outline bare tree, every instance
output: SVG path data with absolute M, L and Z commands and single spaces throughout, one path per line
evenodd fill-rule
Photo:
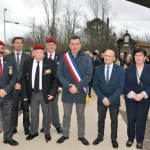
M 60 3 L 61 5 L 60 0 L 47 0 L 49 1 L 45 0 L 42 0 L 42 2 L 46 15 L 46 20 L 45 20 L 47 31 L 48 36 L 49 36 L 56 38 L 57 36 L 57 26 L 58 16 L 60 5 Z M 49 15 L 52 14 L 51 16 Z

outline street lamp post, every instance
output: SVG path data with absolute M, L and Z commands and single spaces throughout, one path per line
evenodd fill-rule
M 17 22 L 9 21 L 5 20 L 5 13 L 7 9 L 5 7 L 4 10 L 4 41 L 6 45 L 6 32 L 5 25 L 6 21 L 8 23 L 20 24 Z

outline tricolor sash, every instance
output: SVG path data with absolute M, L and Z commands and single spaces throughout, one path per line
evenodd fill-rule
M 83 77 L 82 76 L 78 68 L 75 63 L 73 58 L 70 52 L 68 52 L 64 54 L 64 58 L 72 75 L 77 83 L 80 82 Z M 86 87 L 83 87 L 82 89 L 86 94 L 87 92 L 87 91 Z

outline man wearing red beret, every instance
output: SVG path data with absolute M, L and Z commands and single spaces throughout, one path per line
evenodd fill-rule
M 61 84 L 60 84 L 56 95 L 54 99 L 51 103 L 50 116 L 50 120 L 53 126 L 56 128 L 57 132 L 57 133 L 61 134 L 62 132 L 62 130 L 59 117 L 58 102 L 59 93 L 61 92 Z M 60 54 L 55 51 L 57 46 L 56 44 L 57 44 L 56 40 L 52 38 L 48 38 L 46 41 L 46 49 L 47 51 L 45 53 L 45 57 L 49 58 L 50 59 L 54 60 L 54 61 L 57 65 L 58 66 L 60 60 L 61 54 Z M 43 128 L 42 127 L 41 132 L 43 132 Z
M 48 113 L 48 101 L 52 101 L 55 96 L 57 92 L 58 86 L 58 81 L 56 75 L 56 67 L 55 62 L 51 60 L 44 57 L 44 48 L 40 45 L 37 44 L 33 46 L 33 54 L 34 58 L 26 61 L 24 65 L 23 72 L 21 80 L 22 90 L 22 94 L 24 101 L 28 101 L 30 105 L 31 111 L 31 120 L 30 131 L 30 135 L 26 137 L 26 140 L 31 140 L 35 137 L 38 136 L 39 118 L 39 106 L 41 103 L 43 115 L 43 127 L 45 135 L 45 139 L 50 141 L 51 140 L 50 131 L 50 123 L 48 117 L 47 119 Z
M 3 125 L 3 129 L 4 139 L 3 143 L 12 145 L 13 146 L 19 145 L 17 144 L 19 143 L 12 139 L 12 126 L 11 121 L 12 115 L 11 117 L 12 110 L 12 106 L 13 92 L 13 88 L 16 82 L 16 77 L 14 71 L 14 66 L 11 60 L 10 60 L 5 57 L 3 57 L 5 52 L 4 49 L 5 45 L 1 40 L 0 43 L 0 106 L 2 118 Z
M 12 53 L 7 55 L 6 57 L 11 60 L 12 60 L 15 66 L 15 70 L 17 75 L 17 81 L 14 87 L 13 92 L 13 99 L 12 116 L 12 120 L 13 134 L 17 133 L 18 119 L 18 110 L 19 102 L 21 99 L 21 103 L 23 108 L 23 123 L 24 131 L 25 135 L 28 135 L 30 133 L 29 128 L 30 124 L 29 113 L 29 106 L 28 102 L 24 101 L 23 100 L 21 94 L 21 86 L 20 82 L 22 74 L 24 63 L 25 60 L 30 59 L 31 59 L 31 55 L 27 54 L 22 51 L 23 47 L 24 41 L 22 37 L 14 37 L 12 41 L 12 43 L 14 50 Z

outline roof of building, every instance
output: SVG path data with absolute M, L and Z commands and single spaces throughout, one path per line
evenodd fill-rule
M 148 44 L 144 42 L 142 42 L 138 40 L 134 40 L 138 45 L 140 47 L 150 47 L 150 44 Z

